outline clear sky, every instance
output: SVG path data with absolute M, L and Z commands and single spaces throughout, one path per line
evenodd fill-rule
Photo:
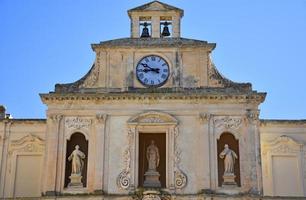
M 90 68 L 96 57 L 89 44 L 117 38 L 129 37 L 130 31 L 130 23 L 126 11 L 149 1 L 135 0 L 51 0 L 46 1 L 34 0 L 0 0 L 0 103 L 5 105 L 8 113 L 12 114 L 14 118 L 45 118 L 46 106 L 42 103 L 38 94 L 53 91 L 55 83 L 67 83 L 79 80 Z M 239 82 L 252 82 L 254 90 L 268 93 L 266 100 L 260 107 L 262 119 L 306 119 L 306 0 L 205 0 L 164 0 L 165 3 L 184 9 L 185 14 L 182 20 L 181 32 L 183 37 L 204 40 L 218 44 L 213 53 L 214 62 L 221 73 L 231 80 Z

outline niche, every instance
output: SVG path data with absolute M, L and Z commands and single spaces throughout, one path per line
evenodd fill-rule
M 85 158 L 83 160 L 83 166 L 81 175 L 82 177 L 81 181 L 84 188 L 85 187 L 87 186 L 87 173 L 88 153 L 88 142 L 85 137 L 82 133 L 77 132 L 77 133 L 72 134 L 69 140 L 67 140 L 67 144 L 65 160 L 66 164 L 65 171 L 65 180 L 64 187 L 68 187 L 70 182 L 71 182 L 70 178 L 72 170 L 72 162 L 68 160 L 68 158 L 75 149 L 76 145 L 80 146 L 79 147 L 79 150 L 85 154 Z
M 217 155 L 216 155 L 218 159 L 218 186 L 221 187 L 223 183 L 223 177 L 225 168 L 224 167 L 224 160 L 219 157 L 220 154 L 224 149 L 225 144 L 227 144 L 231 150 L 233 150 L 236 154 L 238 158 L 239 159 L 235 159 L 234 166 L 235 181 L 238 187 L 239 186 L 240 187 L 241 186 L 240 175 L 240 167 L 239 162 L 240 164 L 239 147 L 239 141 L 234 138 L 236 137 L 232 134 L 228 132 L 224 132 L 217 141 Z

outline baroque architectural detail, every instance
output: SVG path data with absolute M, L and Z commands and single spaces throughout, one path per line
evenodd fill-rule
M 162 199 L 158 196 L 160 195 L 154 194 L 147 194 L 143 196 L 142 200 L 160 200 Z
M 44 150 L 44 140 L 43 140 L 37 136 L 36 136 L 32 134 L 29 134 L 17 140 L 12 140 L 9 149 L 9 155 L 16 151 L 19 152 L 43 152 Z
M 128 145 L 124 151 L 123 153 L 124 167 L 124 168 L 120 173 L 117 178 L 117 186 L 122 189 L 126 190 L 129 189 L 129 188 L 131 184 L 131 153 L 132 143 L 134 135 L 134 132 L 130 129 L 128 129 L 128 135 L 127 137 L 128 141 Z
M 95 66 L 86 78 L 83 83 L 80 87 L 83 88 L 89 88 L 95 86 L 96 83 L 98 79 L 99 75 L 99 66 L 98 64 L 96 65 Z
M 175 155 L 174 162 L 175 168 L 174 172 L 175 178 L 175 188 L 180 189 L 186 187 L 187 183 L 187 177 L 185 173 L 180 169 L 181 153 L 181 151 L 178 146 L 178 138 L 179 134 L 178 127 L 175 127 L 174 130 L 174 145 Z
M 269 152 L 275 154 L 286 154 L 303 152 L 303 144 L 301 144 L 297 142 L 288 136 L 284 135 L 283 135 L 274 140 L 271 142 L 267 143 L 263 143 L 263 146 L 262 153 L 264 156 Z
M 59 123 L 60 121 L 63 117 L 63 115 L 51 115 L 49 118 L 54 122 Z
M 250 122 L 257 122 L 259 119 L 259 110 L 247 110 L 247 115 L 246 113 L 247 118 L 249 121 Z
M 173 117 L 168 114 L 163 113 L 159 112 L 151 111 L 149 112 L 148 112 L 138 115 L 134 117 L 127 122 L 130 124 L 142 124 L 159 123 L 170 123 L 177 124 L 177 120 Z
M 200 113 L 199 116 L 199 118 L 202 123 L 206 123 L 210 120 L 211 116 L 211 114 L 209 113 Z
M 87 128 L 87 129 L 91 126 L 92 120 L 87 118 L 75 117 L 67 117 L 65 120 L 65 126 L 69 129 L 78 129 Z
M 103 123 L 104 124 L 105 123 L 107 118 L 107 114 L 98 114 L 97 113 L 96 118 L 99 123 Z
M 214 120 L 215 127 L 218 129 L 218 128 L 223 129 L 221 128 L 225 129 L 229 129 L 236 130 L 240 128 L 242 123 L 242 119 L 239 117 L 234 117 L 227 116 L 223 117 L 216 117 Z

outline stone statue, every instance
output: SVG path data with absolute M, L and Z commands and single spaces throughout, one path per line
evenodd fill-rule
M 148 146 L 147 150 L 146 155 L 148 162 L 148 171 L 156 171 L 156 169 L 159 165 L 160 158 L 158 149 L 156 145 L 155 144 L 154 140 L 152 140 L 150 145 Z
M 224 149 L 220 154 L 219 157 L 222 159 L 224 159 L 224 174 L 234 174 L 234 167 L 235 159 L 239 158 L 238 157 L 236 153 L 232 150 L 229 148 L 228 144 L 225 144 Z
M 156 170 L 159 165 L 160 159 L 159 151 L 157 146 L 155 144 L 154 140 L 152 140 L 150 145 L 147 147 L 146 156 L 148 163 L 148 169 L 146 173 L 143 175 L 145 176 L 144 187 L 151 187 L 149 188 L 155 187 L 160 188 L 161 186 L 161 182 L 160 184 L 159 177 L 160 175 L 158 171 Z
M 79 149 L 79 145 L 77 145 L 76 144 L 75 149 L 68 158 L 69 161 L 72 161 L 72 170 L 71 174 L 80 175 L 81 175 L 83 168 L 84 164 L 83 159 L 85 159 L 85 154 L 81 151 Z

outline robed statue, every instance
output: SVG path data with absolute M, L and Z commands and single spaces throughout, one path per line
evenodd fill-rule
M 151 140 L 151 144 L 147 147 L 146 152 L 146 156 L 148 163 L 148 169 L 145 173 L 144 176 L 145 176 L 144 187 L 148 187 L 150 188 L 155 187 L 160 188 L 161 186 L 161 182 L 160 184 L 159 177 L 160 175 L 158 171 L 157 170 L 158 165 L 159 167 L 160 157 L 158 148 L 155 144 L 154 140 Z
M 160 158 L 159 151 L 156 145 L 155 144 L 154 140 L 152 140 L 150 145 L 147 147 L 146 158 L 147 156 L 148 166 L 148 171 L 156 171 L 156 170 L 159 165 Z
M 220 154 L 219 157 L 222 159 L 224 159 L 224 174 L 234 174 L 234 169 L 235 159 L 238 159 L 238 157 L 236 153 L 232 150 L 229 148 L 228 144 L 225 144 L 224 149 Z
M 84 160 L 86 156 L 85 155 L 82 151 L 79 150 L 79 145 L 77 145 L 76 144 L 75 149 L 68 158 L 69 161 L 72 161 L 72 170 L 71 174 L 74 174 L 81 175 L 84 165 L 84 163 L 83 158 Z

